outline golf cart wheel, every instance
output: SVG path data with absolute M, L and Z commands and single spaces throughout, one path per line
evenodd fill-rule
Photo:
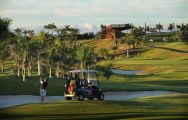
M 98 97 L 98 101 L 99 100 L 103 101 L 104 99 L 104 94 L 101 93 Z
M 79 94 L 77 97 L 78 101 L 83 101 L 84 99 L 84 95 L 83 94 Z
M 89 100 L 93 100 L 93 97 L 88 97 L 90 98 L 86 98 Z
M 65 97 L 65 100 L 72 100 L 72 97 Z

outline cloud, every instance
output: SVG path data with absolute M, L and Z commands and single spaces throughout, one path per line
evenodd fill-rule
M 84 29 L 87 30 L 92 30 L 94 27 L 94 25 L 90 23 L 85 23 L 83 26 Z
M 99 27 L 98 26 L 91 23 L 87 23 L 89 22 L 82 24 L 84 25 L 79 26 L 80 31 L 83 32 L 95 32 L 99 31 Z
M 163 23 L 182 22 L 188 22 L 188 16 L 187 12 L 188 4 L 188 0 L 0 0 L 0 16 L 5 17 L 9 17 L 13 19 L 13 26 L 21 26 L 19 27 L 28 26 L 42 26 L 49 23 L 54 23 L 61 26 L 69 24 L 77 25 L 85 31 L 89 31 L 99 29 L 98 25 L 102 24 L 123 23 L 128 23 L 139 24 L 144 25 L 145 22 L 151 22 L 153 25 L 159 22 Z

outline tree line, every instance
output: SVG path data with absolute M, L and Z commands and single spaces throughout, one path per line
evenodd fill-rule
M 87 69 L 87 67 L 92 65 L 98 56 L 102 56 L 104 59 L 108 59 L 109 57 L 113 58 L 113 57 L 106 48 L 101 48 L 98 52 L 94 51 L 94 47 L 92 47 L 78 41 L 80 39 L 84 38 L 89 39 L 94 38 L 94 34 L 92 32 L 88 33 L 80 34 L 79 29 L 71 27 L 69 24 L 64 27 L 58 28 L 54 23 L 48 24 L 43 26 L 43 30 L 35 34 L 33 30 L 27 30 L 16 28 L 13 33 L 8 29 L 10 24 L 12 20 L 5 18 L 0 18 L 0 55 L 1 73 L 4 73 L 4 67 L 5 61 L 9 58 L 14 61 L 15 65 L 14 72 L 17 76 L 22 77 L 23 81 L 25 81 L 26 77 L 31 77 L 33 72 L 37 70 L 39 76 L 43 72 L 48 73 L 50 79 L 55 76 L 58 78 L 62 75 L 60 74 L 69 70 L 77 68 L 78 69 Z M 131 29 L 123 37 L 120 42 L 125 45 L 127 52 L 126 52 L 128 59 L 129 55 L 129 50 L 131 46 L 136 49 L 138 44 L 143 44 L 147 31 L 154 30 L 148 26 L 144 27 L 136 27 L 132 25 Z M 174 41 L 180 41 L 182 36 L 186 34 L 185 30 L 188 30 L 188 24 L 180 24 L 182 25 L 177 25 L 178 31 L 176 31 L 172 34 Z M 112 33 L 115 43 L 112 47 L 113 52 L 118 48 L 117 43 L 116 35 Z M 158 31 L 160 33 L 164 26 L 160 24 L 156 24 L 156 28 Z M 172 31 L 174 30 L 175 26 L 174 24 L 169 24 L 169 30 Z
M 12 20 L 5 18 L 0 18 L 1 33 L 0 50 L 0 58 L 2 69 L 1 73 L 4 73 L 4 65 L 5 61 L 9 58 L 13 59 L 15 63 L 15 74 L 20 77 L 25 81 L 26 80 L 26 76 L 30 77 L 32 76 L 32 72 L 36 67 L 37 63 L 38 76 L 42 72 L 46 72 L 49 74 L 49 78 L 55 76 L 58 78 L 60 77 L 60 73 L 67 71 L 74 68 L 84 69 L 88 66 L 92 64 L 95 58 L 94 48 L 84 44 L 82 44 L 76 41 L 79 33 L 79 29 L 73 28 L 68 25 L 63 28 L 58 28 L 54 23 L 45 25 L 43 26 L 43 30 L 36 34 L 35 34 L 33 30 L 25 30 L 18 28 L 13 31 L 15 32 L 10 32 L 8 28 Z

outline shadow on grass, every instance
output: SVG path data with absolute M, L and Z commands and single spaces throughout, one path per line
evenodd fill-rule
M 184 53 L 188 53 L 187 51 L 179 50 L 171 48 L 161 47 L 154 47 L 156 48 L 168 50 L 176 52 Z
M 65 114 L 61 115 L 57 114 L 53 115 L 18 115 L 11 115 L 7 114 L 1 115 L 1 119 L 35 119 L 39 120 L 46 119 L 59 119 L 63 120 L 67 119 L 80 120 L 86 120 L 91 119 L 89 120 L 104 119 L 102 120 L 106 119 L 110 120 L 119 119 L 134 119 L 132 118 L 142 119 L 142 118 L 146 119 L 146 118 L 158 120 L 159 119 L 172 119 L 170 120 L 184 119 L 188 118 L 188 115 L 185 113 L 175 113 L 177 112 L 171 113 L 165 113 L 161 112 L 157 113 L 158 112 L 154 113 L 146 112 L 142 113 L 136 112 L 129 113 L 125 112 L 117 112 L 113 113 L 109 113 L 93 114 Z
M 155 81 L 145 81 L 137 82 L 135 83 L 142 84 L 146 84 L 159 85 L 173 86 L 188 86 L 188 80 L 159 80 Z

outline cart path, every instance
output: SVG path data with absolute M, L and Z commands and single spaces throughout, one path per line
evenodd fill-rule
M 136 91 L 126 92 L 121 91 L 117 92 L 106 92 L 104 93 L 105 97 L 105 100 L 109 100 L 122 101 L 129 100 L 129 99 L 145 97 L 150 96 L 155 96 L 169 94 L 175 94 L 178 92 L 162 91 Z M 0 96 L 0 108 L 12 107 L 13 106 L 25 104 L 36 103 L 40 103 L 40 96 L 26 95 L 9 95 L 5 96 Z M 45 99 L 45 103 L 60 101 L 64 100 L 64 97 L 62 96 L 47 96 Z

